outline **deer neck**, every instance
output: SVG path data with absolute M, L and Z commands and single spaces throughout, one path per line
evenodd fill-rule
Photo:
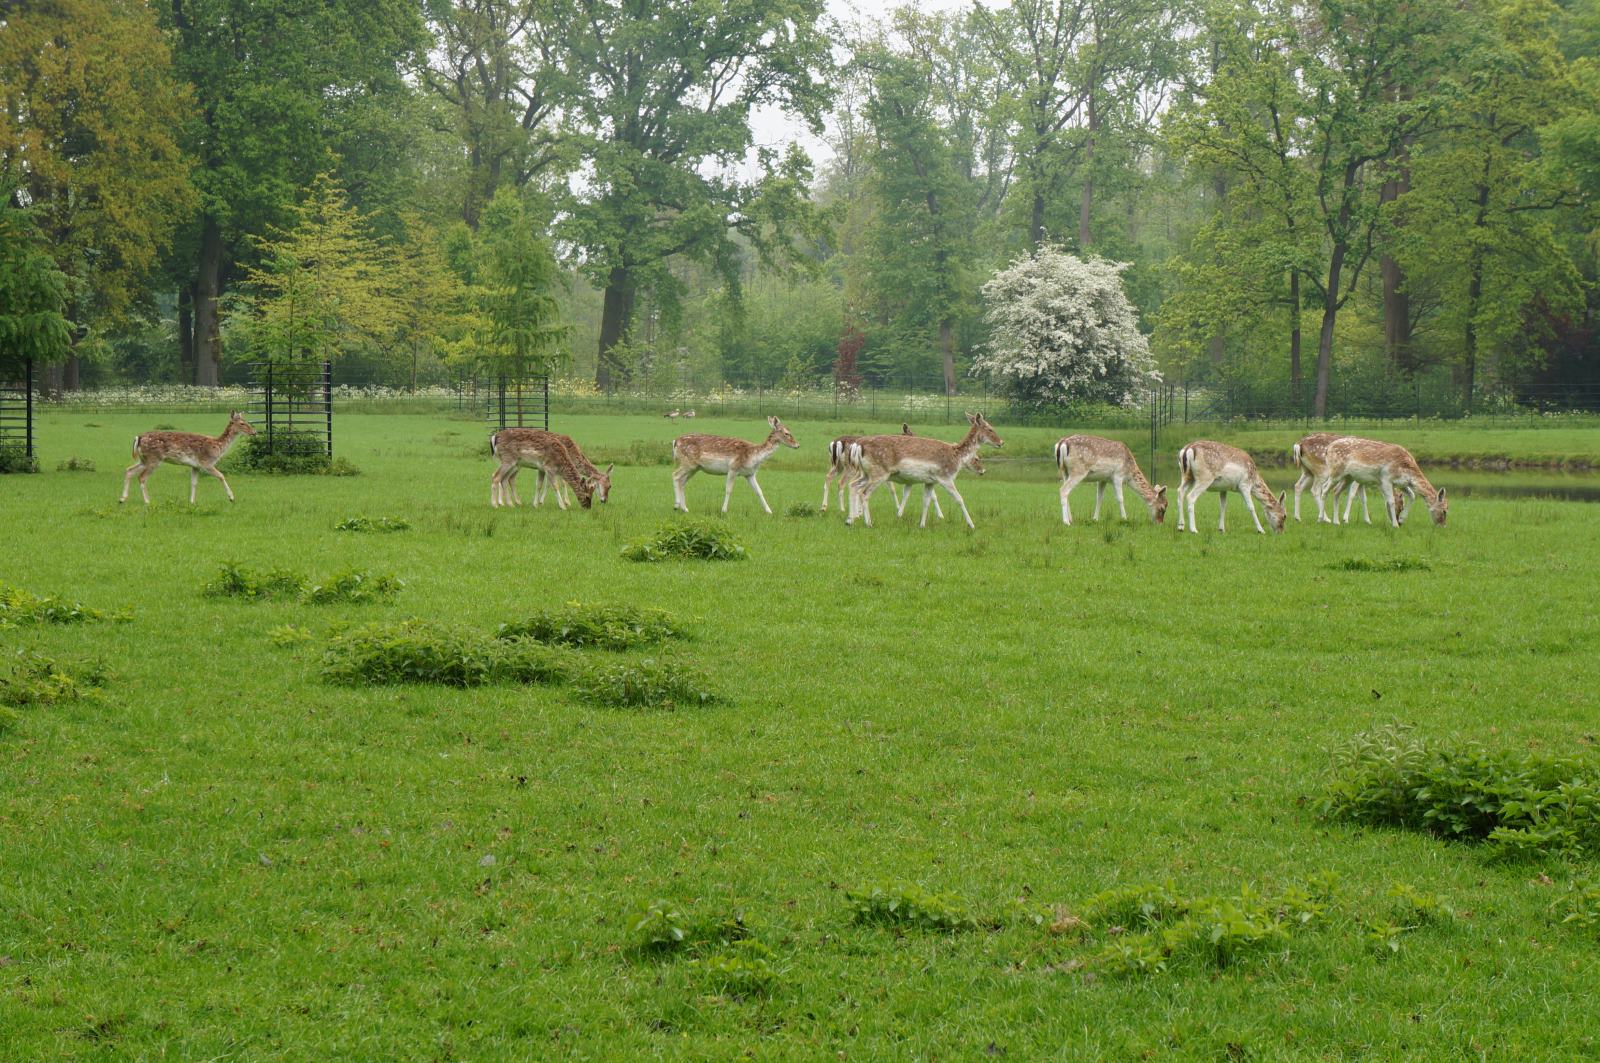
M 1135 489 L 1145 501 L 1153 517 L 1155 513 L 1157 496 L 1153 486 L 1146 478 L 1138 466 L 1136 462 L 1132 462 L 1128 478 Z
M 972 425 L 967 434 L 955 447 L 958 467 L 965 464 L 979 451 L 981 444 L 977 425 Z
M 776 452 L 780 445 L 780 439 L 778 434 L 774 429 L 762 443 L 755 446 L 748 460 L 748 466 L 758 466 Z
M 239 437 L 244 434 L 231 419 L 223 433 L 215 439 L 221 454 L 228 453 Z
M 1394 477 L 1395 485 L 1402 488 L 1408 486 L 1414 488 L 1430 507 L 1437 505 L 1438 491 L 1418 468 L 1404 469 L 1399 476 Z

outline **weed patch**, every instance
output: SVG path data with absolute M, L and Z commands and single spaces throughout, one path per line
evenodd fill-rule
M 1591 758 L 1542 756 L 1530 753 L 1488 749 L 1476 744 L 1452 747 L 1418 738 L 1408 727 L 1397 725 L 1356 735 L 1335 752 L 1319 810 L 1330 819 L 1422 830 L 1447 839 L 1488 843 L 1501 858 L 1519 858 L 1551 853 L 1575 855 L 1594 851 L 1600 844 L 1600 763 Z
M 1431 571 L 1431 565 L 1424 559 L 1393 558 L 1382 560 L 1375 560 L 1363 558 L 1348 558 L 1328 566 L 1331 570 L 1355 572 L 1383 572 L 1394 573 Z
M 525 638 L 550 644 L 582 648 L 593 647 L 619 651 L 683 637 L 683 631 L 672 616 L 664 610 L 634 606 L 571 602 L 559 609 L 541 611 L 521 620 L 500 624 L 496 636 L 502 639 Z
M 334 530 L 339 531 L 367 533 L 368 532 L 380 532 L 384 533 L 405 531 L 411 529 L 411 524 L 403 518 L 391 517 L 368 518 L 362 515 L 345 519 L 334 525 Z
M 85 472 L 92 473 L 96 471 L 95 463 L 91 460 L 73 456 L 57 463 L 56 472 Z
M 572 680 L 579 696 L 591 702 L 618 707 L 670 707 L 707 705 L 719 699 L 701 676 L 693 670 L 670 660 L 646 659 L 636 663 L 603 664 L 585 669 Z
M 809 518 L 817 516 L 819 511 L 812 503 L 804 501 L 796 501 L 789 504 L 784 511 L 784 516 L 792 518 Z
M 309 604 L 364 603 L 387 601 L 393 598 L 404 585 L 402 581 L 390 574 L 376 574 L 351 570 L 331 576 L 320 582 L 308 582 L 301 594 L 301 600 Z
M 779 980 L 775 953 L 767 946 L 752 937 L 730 943 L 726 951 L 693 961 L 702 970 L 710 987 L 715 991 L 731 997 L 744 998 L 767 995 Z
M 0 474 L 32 474 L 40 471 L 37 460 L 18 447 L 0 447 Z
M 0 583 L 0 628 L 37 624 L 73 624 L 112 620 L 124 620 L 128 618 L 126 613 L 110 613 L 52 595 L 39 596 L 18 587 Z
M 965 899 L 954 893 L 932 893 L 915 884 L 878 884 L 859 891 L 847 891 L 847 900 L 853 921 L 858 924 L 936 931 L 955 931 L 976 929 L 980 924 Z
M 697 560 L 744 560 L 747 556 L 746 548 L 722 525 L 703 520 L 683 519 L 664 525 L 654 534 L 633 540 L 622 549 L 622 556 L 630 561 L 655 562 L 678 559 Z
M 20 650 L 0 663 L 0 734 L 6 733 L 18 720 L 17 708 L 53 705 L 82 699 L 97 691 L 104 683 L 104 674 L 99 665 L 78 663 L 66 664 L 38 653 Z
M 404 587 L 404 582 L 389 574 L 377 574 L 351 570 L 315 581 L 292 571 L 277 569 L 260 572 L 232 562 L 221 564 L 217 573 L 202 586 L 202 593 L 209 597 L 230 597 L 248 600 L 296 600 L 309 604 L 359 604 L 390 600 Z
M 229 469 L 272 474 L 350 476 L 359 475 L 359 469 L 346 459 L 328 455 L 326 441 L 320 433 L 300 431 L 274 431 L 270 443 L 264 431 L 246 438 L 227 459 Z
M 495 681 L 500 657 L 497 645 L 473 633 L 415 620 L 397 623 L 368 625 L 331 637 L 322 659 L 322 675 L 327 681 L 342 685 L 435 684 L 458 687 L 476 686 Z

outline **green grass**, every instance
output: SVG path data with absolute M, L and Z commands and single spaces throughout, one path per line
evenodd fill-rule
M 749 552 L 743 563 L 630 564 L 621 547 L 670 519 L 668 469 L 619 464 L 607 506 L 490 511 L 483 427 L 442 417 L 340 416 L 337 439 L 358 478 L 233 475 L 234 506 L 209 482 L 191 509 L 182 469 L 157 471 L 150 506 L 116 504 L 128 443 L 149 417 L 48 415 L 41 475 L 0 479 L 0 581 L 130 618 L 126 622 L 0 629 L 0 649 L 97 664 L 96 697 L 22 708 L 0 743 L 0 1057 L 732 1058 L 750 1047 L 766 1058 L 1282 1058 L 1577 1058 L 1600 1053 L 1594 929 L 1569 916 L 1572 883 L 1595 879 L 1600 857 L 1508 863 L 1420 832 L 1329 823 L 1315 814 L 1333 746 L 1397 719 L 1431 738 L 1522 751 L 1594 754 L 1600 674 L 1600 508 L 1577 503 L 1459 499 L 1446 528 L 1291 525 L 1282 537 L 1257 536 L 1236 507 L 1226 537 L 1215 532 L 1215 495 L 1200 503 L 1198 537 L 1139 520 L 1089 525 L 1092 490 L 1074 496 L 1077 527 L 1063 528 L 1048 462 L 1018 462 L 960 482 L 978 529 L 895 521 L 883 495 L 874 529 L 781 515 L 793 501 L 818 502 L 826 439 L 849 425 L 792 424 L 803 449 L 778 452 L 761 478 L 775 517 L 740 483 L 726 525 Z M 711 704 L 632 709 L 590 702 L 569 684 L 336 686 L 320 675 L 329 636 L 411 617 L 479 634 L 574 601 L 667 609 L 686 634 L 669 652 L 718 694 Z M 1225 964 L 1192 958 L 1146 974 L 1150 954 L 1077 919 L 1105 891 L 1165 884 L 1211 920 L 1246 912 L 1249 948 Z M 393 602 L 319 605 L 206 597 L 200 587 L 227 561 L 262 571 L 394 573 L 406 585 Z M 657 453 L 680 426 L 659 419 L 577 418 L 560 424 L 588 448 Z M 1258 930 L 1271 904 L 1327 872 L 1338 877 L 1329 911 L 1292 935 Z M 977 924 L 858 920 L 853 899 L 873 892 L 941 900 Z M 639 913 L 662 901 L 703 949 L 642 949 Z M 404 535 L 352 535 L 333 528 L 354 513 L 406 519 Z M 607 668 L 662 655 L 657 647 L 566 650 Z M 1039 458 L 1059 431 L 1004 431 L 1007 455 Z M 720 507 L 721 480 L 700 475 L 688 487 L 696 517 Z M 1456 913 L 1410 930 L 1404 889 Z M 693 429 L 756 436 L 759 425 L 700 420 Z M 68 453 L 96 462 L 94 475 L 51 471 Z

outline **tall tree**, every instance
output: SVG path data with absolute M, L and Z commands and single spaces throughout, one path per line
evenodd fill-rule
M 360 136 L 384 135 L 382 126 L 368 120 L 382 99 L 403 99 L 408 90 L 400 74 L 409 58 L 422 44 L 420 11 L 410 0 L 333 0 L 309 5 L 298 0 L 173 0 L 162 9 L 174 33 L 176 68 L 193 87 L 197 108 L 185 131 L 186 148 L 196 161 L 195 179 L 202 201 L 183 243 L 194 259 L 182 274 L 191 296 L 195 383 L 214 386 L 219 380 L 221 362 L 219 298 L 251 250 L 251 239 L 287 222 L 296 196 L 335 157 L 359 158 Z M 350 173 L 340 174 L 347 188 L 381 175 Z M 380 163 L 393 155 L 382 151 L 375 156 Z
M 809 163 L 796 147 L 782 155 L 762 148 L 750 161 L 752 107 L 782 107 L 819 131 L 829 92 L 823 74 L 830 65 L 829 42 L 819 28 L 822 0 L 744 0 L 726 5 L 696 0 L 561 0 L 546 7 L 540 33 L 560 42 L 573 91 L 562 103 L 588 164 L 560 230 L 580 250 L 584 270 L 604 293 L 596 372 L 596 385 L 609 388 L 620 368 L 612 353 L 628 336 L 639 291 L 647 286 L 670 300 L 678 288 L 666 265 L 676 256 L 714 263 L 725 278 L 733 281 L 740 239 L 767 257 L 787 250 L 790 232 L 805 225 Z M 755 177 L 742 177 L 737 170 L 754 162 Z
M 66 358 L 71 350 L 70 330 L 64 314 L 67 301 L 67 279 L 44 249 L 45 241 L 25 212 L 14 205 L 9 195 L 0 195 L 0 379 L 10 379 L 27 361 L 43 367 Z
M 139 0 L 26 0 L 7 6 L 0 24 L 0 186 L 33 208 L 33 216 L 68 283 L 67 312 L 80 333 L 97 322 L 120 320 L 134 304 L 145 301 L 149 280 L 181 214 L 192 204 L 192 191 L 175 132 L 190 101 L 172 74 L 170 52 L 151 11 Z M 76 357 L 67 360 L 66 386 L 77 386 Z
M 484 214 L 479 235 L 478 306 L 485 329 L 480 339 L 481 367 L 496 375 L 519 381 L 551 373 L 567 359 L 567 328 L 562 322 L 554 292 L 558 277 L 555 259 L 539 234 L 540 227 L 518 193 L 504 186 L 494 196 Z

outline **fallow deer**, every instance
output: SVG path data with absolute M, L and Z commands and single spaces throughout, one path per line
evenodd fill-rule
M 1445 489 L 1435 489 L 1423 473 L 1415 459 L 1407 449 L 1396 444 L 1345 437 L 1336 441 L 1328 447 L 1325 469 L 1313 487 L 1321 511 L 1326 495 L 1332 490 L 1337 500 L 1338 486 L 1346 481 L 1377 487 L 1386 504 L 1391 525 L 1398 528 L 1405 514 L 1400 492 L 1411 492 L 1425 500 L 1435 525 L 1444 526 L 1447 518 L 1448 502 Z M 1352 497 L 1347 501 L 1343 521 L 1348 523 Z M 1336 500 L 1330 521 L 1340 523 Z
M 538 469 L 541 473 L 566 482 L 583 508 L 590 508 L 595 488 L 593 481 L 579 468 L 561 437 L 545 430 L 529 428 L 506 428 L 493 433 L 490 438 L 492 452 L 500 464 L 491 477 L 491 506 L 520 505 L 511 482 L 519 466 L 524 465 Z M 558 489 L 557 504 L 560 509 L 568 508 Z
M 257 434 L 239 411 L 233 411 L 223 433 L 218 437 L 210 437 L 202 434 L 172 431 L 155 431 L 135 436 L 131 455 L 137 460 L 125 472 L 124 487 L 118 504 L 125 503 L 133 477 L 137 474 L 144 503 L 149 504 L 147 481 L 154 469 L 164 462 L 189 466 L 191 473 L 190 504 L 195 503 L 199 473 L 203 472 L 221 481 L 230 502 L 235 500 L 231 487 L 223 474 L 216 468 L 216 464 L 231 448 L 240 436 Z
M 576 442 L 568 435 L 551 433 L 565 447 L 578 470 L 592 485 L 594 498 L 604 505 L 608 500 L 614 463 L 609 464 L 604 471 L 599 470 L 586 456 Z M 542 505 L 549 486 L 553 484 L 558 497 L 558 504 L 564 506 L 564 501 L 561 497 L 564 480 L 547 474 L 542 467 L 537 470 L 537 482 L 535 490 L 534 506 Z M 520 505 L 520 499 L 516 498 L 515 486 L 516 470 L 507 478 L 512 490 L 512 496 Z
M 825 514 L 828 510 L 830 486 L 836 484 L 840 508 L 845 508 L 848 484 L 859 476 L 859 470 L 850 464 L 849 455 L 850 445 L 865 437 L 853 435 L 845 435 L 832 440 L 829 445 L 829 467 L 825 476 L 821 512 Z M 897 513 L 903 508 L 903 502 L 899 485 L 891 484 L 891 490 L 895 497 Z M 908 423 L 902 422 L 902 434 L 908 436 L 913 435 Z M 938 514 L 942 519 L 942 511 Z M 909 489 L 906 494 L 909 498 Z
M 970 428 L 967 434 L 957 445 L 914 435 L 865 437 L 850 446 L 851 462 L 861 469 L 862 476 L 852 484 L 851 506 L 848 525 L 860 514 L 871 528 L 870 495 L 891 479 L 904 484 L 920 484 L 923 488 L 923 506 L 920 526 L 925 527 L 935 483 L 959 504 L 969 530 L 975 527 L 962 497 L 955 487 L 955 478 L 985 442 L 1003 448 L 1003 441 L 982 414 L 968 412 Z
M 759 444 L 733 438 L 701 434 L 689 434 L 678 437 L 673 443 L 674 466 L 673 477 L 675 509 L 687 512 L 686 484 L 697 472 L 720 473 L 727 477 L 722 513 L 727 513 L 736 477 L 745 477 L 767 514 L 772 512 L 756 479 L 760 467 L 781 445 L 796 449 L 800 445 L 778 418 L 774 416 L 767 418 L 770 430 L 768 437 Z
M 1252 498 L 1259 498 L 1265 505 L 1275 532 L 1282 532 L 1287 516 L 1281 497 L 1274 494 L 1262 478 L 1253 460 L 1244 450 L 1213 441 L 1201 440 L 1190 443 L 1181 449 L 1178 456 L 1181 478 L 1178 490 L 1178 529 L 1198 533 L 1194 509 L 1197 498 L 1208 490 L 1220 492 L 1219 530 L 1224 532 L 1228 490 L 1239 490 L 1259 533 L 1265 533 Z
M 1153 521 L 1162 524 L 1168 504 L 1165 486 L 1152 486 L 1140 469 L 1130 449 L 1121 442 L 1091 435 L 1074 435 L 1060 439 L 1055 447 L 1056 461 L 1061 474 L 1060 497 L 1063 522 L 1070 526 L 1072 522 L 1069 500 L 1070 491 L 1085 480 L 1096 484 L 1096 498 L 1093 520 L 1099 521 L 1106 485 L 1112 485 L 1122 520 L 1128 520 L 1122 491 L 1125 483 L 1130 482 L 1146 503 Z
M 1301 472 L 1294 486 L 1294 519 L 1300 521 L 1300 506 L 1302 492 L 1314 485 L 1316 478 L 1326 466 L 1327 449 L 1334 441 L 1344 438 L 1354 438 L 1331 433 L 1314 433 L 1303 436 L 1292 448 L 1293 461 Z M 1360 491 L 1365 521 L 1370 524 L 1371 520 L 1365 486 L 1352 481 L 1350 492 Z M 1323 500 L 1313 492 L 1313 497 L 1318 506 L 1318 523 L 1327 520 Z

